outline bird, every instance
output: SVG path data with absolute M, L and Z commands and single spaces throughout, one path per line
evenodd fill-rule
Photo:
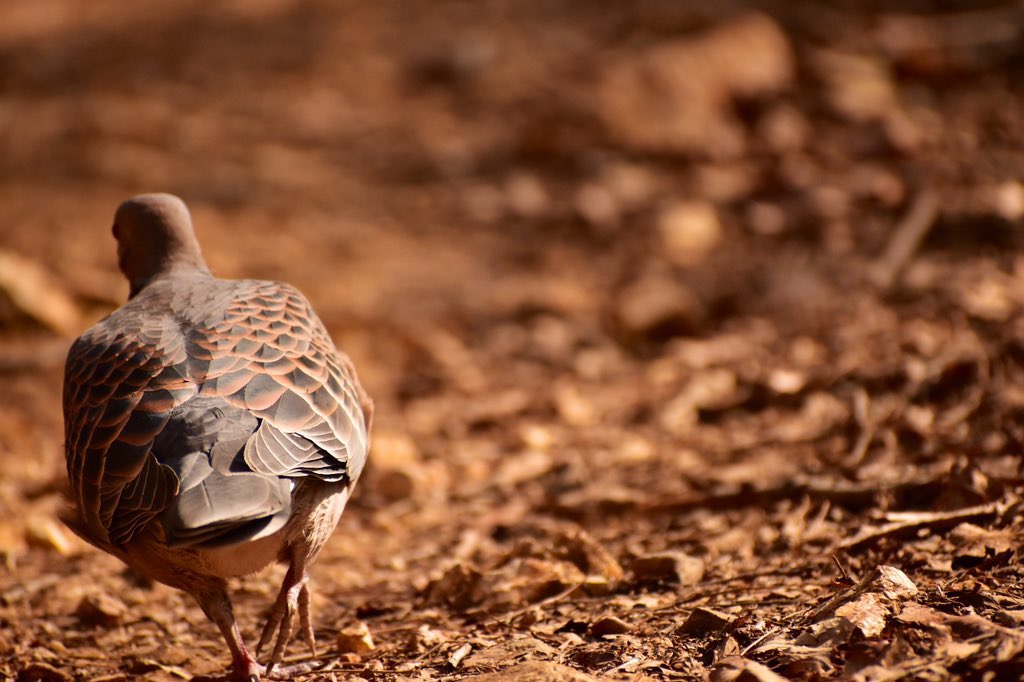
M 295 622 L 315 659 L 316 651 L 310 611 L 309 569 L 332 534 L 367 460 L 374 407 L 348 356 L 338 350 L 305 296 L 289 284 L 251 279 L 217 279 L 206 265 L 186 203 L 172 194 L 156 193 L 131 197 L 116 209 L 112 229 L 117 245 L 118 266 L 130 284 L 127 302 L 79 336 L 69 348 L 62 389 L 69 496 L 62 520 L 87 542 L 113 555 L 144 576 L 189 593 L 222 634 L 233 659 L 228 679 L 250 681 L 273 675 L 295 630 Z M 253 656 L 241 637 L 228 592 L 229 579 L 254 574 L 276 561 L 288 567 Z M 266 667 L 256 661 L 272 640 L 274 644 Z

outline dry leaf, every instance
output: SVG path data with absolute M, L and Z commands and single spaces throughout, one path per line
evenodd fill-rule
M 368 627 L 365 623 L 361 622 L 354 626 L 343 629 L 338 634 L 336 640 L 339 652 L 346 653 L 353 653 L 362 655 L 372 651 L 376 648 Z

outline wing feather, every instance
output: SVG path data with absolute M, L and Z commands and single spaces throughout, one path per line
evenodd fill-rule
M 116 543 L 128 542 L 157 515 L 164 514 L 169 543 L 214 545 L 249 539 L 280 527 L 291 479 L 310 475 L 326 481 L 356 481 L 365 462 L 373 406 L 359 384 L 350 360 L 338 351 L 305 298 L 291 286 L 273 282 L 208 280 L 204 290 L 149 287 L 81 337 L 71 348 L 65 372 L 64 403 L 67 464 L 73 492 L 87 527 L 98 538 Z M 252 426 L 236 433 L 225 426 L 196 428 L 205 440 L 199 446 L 165 430 L 180 427 L 180 411 L 186 403 L 210 412 L 212 420 L 224 417 L 205 400 L 218 400 L 252 418 Z M 206 469 L 193 461 L 195 452 L 205 453 Z

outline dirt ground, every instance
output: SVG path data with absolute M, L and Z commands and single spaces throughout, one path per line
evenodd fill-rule
M 829 1 L 565 0 L 159 0 L 38 0 L 3 4 L 0 16 L 0 559 L 0 678 L 24 680 L 209 679 L 225 672 L 229 658 L 215 628 L 185 595 L 146 581 L 76 539 L 55 520 L 63 482 L 61 374 L 68 341 L 125 299 L 108 226 L 117 203 L 138 191 L 171 191 L 189 201 L 208 260 L 220 276 L 284 279 L 308 293 L 339 345 L 351 355 L 378 407 L 371 463 L 334 538 L 312 571 L 320 671 L 301 679 L 433 679 L 536 680 L 1019 679 L 1024 673 L 1021 453 L 1024 443 L 1024 7 L 1008 0 Z M 279 567 L 240 582 L 232 594 L 245 638 L 253 644 L 284 572 Z M 288 660 L 310 662 L 302 642 L 293 642 Z

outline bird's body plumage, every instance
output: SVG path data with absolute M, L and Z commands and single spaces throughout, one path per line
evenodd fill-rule
M 274 612 L 285 611 L 273 659 L 278 660 L 291 629 L 289 610 L 305 596 L 304 620 L 309 616 L 305 571 L 333 530 L 366 460 L 372 407 L 347 357 L 338 350 L 303 295 L 289 285 L 271 281 L 217 279 L 206 270 L 189 224 L 181 229 L 178 204 L 168 201 L 169 211 L 158 200 L 135 199 L 119 208 L 115 231 L 120 243 L 122 267 L 134 287 L 130 301 L 84 333 L 71 347 L 65 371 L 64 404 L 67 465 L 74 511 L 69 524 L 84 537 L 152 578 L 190 592 L 226 635 L 238 668 L 248 652 L 232 646 L 232 636 L 240 643 L 225 592 L 224 579 L 257 571 L 277 559 L 291 567 Z M 185 246 L 168 245 L 161 231 L 168 231 Z M 278 625 L 272 616 L 261 645 Z M 313 644 L 308 622 L 304 622 L 308 643 Z M 175 261 L 175 247 L 185 255 Z

